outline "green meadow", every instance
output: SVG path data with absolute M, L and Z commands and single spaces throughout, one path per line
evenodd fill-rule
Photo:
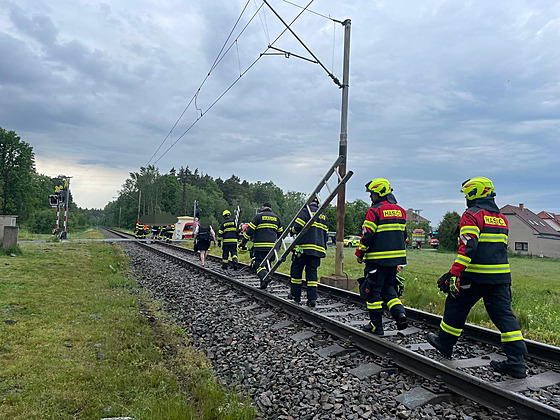
M 19 244 L 17 257 L 0 254 L 0 418 L 13 420 L 44 419 L 95 419 L 130 416 L 137 420 L 188 419 L 254 419 L 255 411 L 247 395 L 239 395 L 223 386 L 213 375 L 209 360 L 189 345 L 187 333 L 160 311 L 160 305 L 139 289 L 129 270 L 129 263 L 121 248 L 111 244 L 95 242 L 47 242 L 35 244 Z M 93 231 L 83 237 L 97 237 L 99 233 Z

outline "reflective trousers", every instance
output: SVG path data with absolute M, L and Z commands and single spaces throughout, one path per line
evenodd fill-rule
M 483 284 L 472 282 L 469 288 L 461 288 L 459 294 L 455 297 L 448 296 L 445 303 L 445 310 L 443 318 L 440 324 L 439 338 L 443 346 L 451 351 L 461 334 L 467 317 L 472 307 L 482 298 L 487 312 L 491 320 L 501 332 L 501 344 L 506 355 L 527 355 L 527 350 L 518 321 L 511 308 L 511 285 L 506 283 L 502 284 Z

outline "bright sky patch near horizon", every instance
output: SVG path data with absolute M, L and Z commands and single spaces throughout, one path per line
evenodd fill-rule
M 233 174 L 250 182 L 271 181 L 286 191 L 310 192 L 337 157 L 340 131 L 341 92 L 321 67 L 293 56 L 261 55 L 284 29 L 280 21 L 258 0 L 186 2 L 122 1 L 115 4 L 100 1 L 22 0 L 0 3 L 0 127 L 14 131 L 34 148 L 38 172 L 51 176 L 72 175 L 71 190 L 78 206 L 101 208 L 115 196 L 128 175 L 151 162 L 163 173 L 186 166 L 225 180 Z M 388 177 L 401 206 L 418 210 L 436 226 L 446 211 L 464 211 L 464 201 L 459 191 L 462 180 L 475 176 L 487 176 L 495 182 L 498 206 L 523 204 L 535 213 L 544 210 L 560 213 L 559 159 L 560 131 L 560 3 L 556 1 L 431 1 L 353 1 L 315 0 L 309 8 L 316 13 L 303 13 L 291 27 L 328 69 L 342 81 L 343 27 L 324 16 L 339 20 L 352 19 L 351 36 L 348 142 L 348 169 L 355 172 L 347 187 L 347 200 L 369 200 L 363 185 L 374 177 Z M 300 56 L 310 56 L 290 33 L 285 33 L 273 46 Z M 269 1 L 287 23 L 292 21 L 302 10 L 282 0 Z M 240 14 L 240 22 L 226 46 L 227 55 L 218 55 Z M 170 134 L 170 130 L 190 101 L 188 109 Z M 212 68 L 197 97 L 192 99 Z M 218 99 L 238 79 L 228 92 Z

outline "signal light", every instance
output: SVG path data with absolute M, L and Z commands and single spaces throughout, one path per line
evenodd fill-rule
M 58 207 L 58 195 L 49 195 L 50 205 L 52 207 Z

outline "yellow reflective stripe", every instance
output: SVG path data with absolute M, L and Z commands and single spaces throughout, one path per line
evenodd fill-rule
M 389 310 L 394 306 L 399 304 L 402 305 L 402 303 L 399 298 L 395 298 L 387 302 L 387 306 Z
M 265 247 L 272 248 L 274 245 L 274 243 L 260 242 L 258 243 L 254 243 L 253 246 L 257 248 L 261 247 Z
M 296 218 L 295 223 L 296 223 L 302 226 L 305 226 L 305 223 L 307 223 L 300 218 Z
M 405 224 L 395 223 L 391 223 L 393 224 L 382 224 L 378 225 L 377 230 L 377 232 L 394 231 L 403 231 L 407 228 Z
M 366 253 L 363 259 L 367 260 L 376 259 L 393 258 L 406 257 L 406 250 L 396 250 L 392 251 L 388 251 L 370 252 Z
M 476 273 L 491 274 L 495 274 L 510 273 L 510 268 L 509 264 L 496 264 L 492 265 L 474 264 L 470 264 L 464 271 Z
M 225 263 L 223 264 L 228 263 L 229 260 L 227 259 L 222 259 L 222 263 Z
M 479 238 L 479 242 L 492 242 L 503 243 L 507 244 L 508 238 L 509 237 L 505 234 L 497 234 L 481 233 Z
M 249 227 L 253 229 L 254 230 L 256 226 L 255 225 L 253 222 L 250 222 L 248 226 Z
M 223 239 L 223 242 L 226 243 L 237 243 L 237 239 L 235 238 L 230 238 L 228 239 Z
M 262 271 L 262 270 L 266 270 L 266 268 L 264 267 L 258 267 L 256 271 L 258 273 Z
M 325 248 L 317 245 L 311 244 L 301 244 L 300 247 L 305 250 L 306 249 L 313 250 L 321 252 L 326 252 Z
M 372 221 L 365 220 L 362 227 L 365 227 L 373 231 L 374 232 L 376 232 L 377 228 L 377 225 Z
M 462 264 L 460 265 L 468 266 L 470 263 L 471 262 L 471 258 L 468 257 L 463 255 L 457 255 L 456 260 L 455 258 L 455 263 Z
M 521 331 L 510 331 L 512 332 L 501 333 L 501 342 L 509 342 L 523 340 L 523 336 Z
M 480 230 L 478 227 L 474 226 L 462 226 L 460 230 L 460 236 L 464 234 L 474 234 L 477 238 L 480 234 Z
M 374 302 L 367 302 L 366 300 L 366 305 L 368 310 L 382 309 L 382 301 Z
M 259 224 L 256 228 L 257 229 L 271 228 L 276 230 L 279 227 L 275 224 L 269 223 L 261 223 L 263 224 Z
M 442 320 L 440 324 L 440 328 L 447 333 L 458 337 L 461 335 L 462 331 L 462 329 L 458 329 L 450 326 L 447 324 Z
M 230 227 L 228 228 L 227 228 L 223 231 L 226 232 L 231 232 L 231 231 L 235 232 L 237 229 L 234 227 Z
M 319 222 L 314 222 L 313 227 L 327 231 L 328 231 L 328 229 L 327 225 L 324 224 Z
M 318 281 L 307 281 L 307 286 L 310 287 L 317 287 Z
M 302 283 L 302 279 L 299 279 L 291 278 L 291 283 L 294 284 L 301 285 Z

